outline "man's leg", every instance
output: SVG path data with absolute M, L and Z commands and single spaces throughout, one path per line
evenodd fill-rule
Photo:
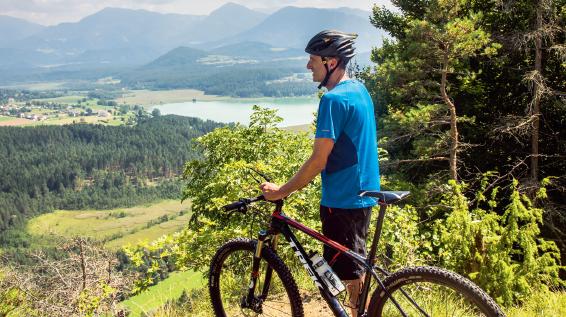
M 366 255 L 366 246 L 365 242 L 367 235 L 371 213 L 371 207 L 360 209 L 346 209 L 330 208 L 321 206 L 320 214 L 322 223 L 322 230 L 324 235 L 337 242 L 349 248 L 353 251 L 364 256 Z M 348 306 L 351 308 L 352 316 L 357 316 L 357 308 L 358 300 L 362 287 L 365 278 L 365 274 L 360 274 L 362 267 L 343 255 L 336 257 L 337 251 L 325 245 L 324 248 L 324 257 L 347 288 L 349 298 L 349 302 Z
M 364 275 L 358 279 L 352 280 L 345 280 L 341 281 L 346 285 L 347 296 L 349 297 L 349 301 L 348 305 L 350 308 L 352 317 L 358 317 L 358 304 L 359 296 L 362 290 L 364 279 Z M 367 309 L 367 304 L 366 307 Z

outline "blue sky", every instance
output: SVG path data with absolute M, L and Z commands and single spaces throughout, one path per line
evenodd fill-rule
M 204 1 L 200 0 L 0 0 L 0 14 L 21 18 L 33 22 L 45 25 L 52 25 L 64 22 L 75 22 L 86 16 L 96 12 L 106 7 L 115 7 L 135 9 L 142 9 L 165 13 L 194 14 L 207 14 L 226 3 L 231 2 L 237 3 L 253 9 L 271 12 L 285 6 L 313 7 L 322 8 L 351 7 L 370 11 L 374 4 L 390 6 L 389 0 L 300 0 L 208 0 Z

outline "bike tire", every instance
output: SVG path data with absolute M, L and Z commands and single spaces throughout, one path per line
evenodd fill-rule
M 242 308 L 239 299 L 247 293 L 252 267 L 252 260 L 257 244 L 257 240 L 238 238 L 229 241 L 218 249 L 211 262 L 209 276 L 209 289 L 212 305 L 216 316 L 262 316 L 263 314 L 271 316 L 284 316 L 303 317 L 303 307 L 299 291 L 295 281 L 289 269 L 279 257 L 272 248 L 265 246 L 262 250 L 260 276 L 257 283 L 262 282 L 267 266 L 271 267 L 276 274 L 272 274 L 269 295 L 262 303 L 262 309 L 270 309 L 270 313 L 259 313 L 247 308 Z M 257 285 L 256 293 L 261 293 L 263 285 Z M 266 307 L 266 302 L 271 305 Z
M 422 266 L 424 267 L 410 267 L 399 270 L 386 278 L 383 283 L 388 292 L 400 305 L 408 316 L 426 316 L 413 305 L 404 295 L 401 290 L 405 291 L 429 316 L 458 316 L 458 312 L 462 316 L 479 316 L 496 317 L 505 316 L 502 310 L 488 294 L 468 279 L 453 272 L 439 268 Z M 389 316 L 402 316 L 400 312 L 395 306 L 392 300 L 382 288 L 378 287 L 372 296 L 367 315 L 372 317 Z

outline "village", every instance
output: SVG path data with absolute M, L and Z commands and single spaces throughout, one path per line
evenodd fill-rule
M 125 104 L 119 105 L 116 101 L 79 95 L 64 95 L 50 96 L 47 98 L 33 98 L 38 96 L 34 94 L 30 95 L 23 94 L 19 92 L 12 92 L 11 96 L 4 95 L 0 100 L 0 125 L 60 124 L 85 123 L 94 123 L 118 125 L 121 124 L 133 124 L 135 121 L 135 117 L 140 111 L 144 113 L 143 107 L 138 105 L 132 106 Z
M 23 105 L 16 103 L 14 98 L 9 98 L 8 103 L 4 105 L 0 105 L 0 114 L 4 116 L 11 117 L 24 118 L 33 121 L 41 121 L 46 120 L 49 118 L 57 118 L 62 115 L 65 115 L 69 117 L 73 117 L 90 116 L 95 115 L 101 118 L 110 118 L 112 115 L 112 109 L 106 110 L 101 109 L 95 112 L 90 108 L 86 108 L 85 106 L 75 105 L 62 105 L 51 102 L 28 102 Z

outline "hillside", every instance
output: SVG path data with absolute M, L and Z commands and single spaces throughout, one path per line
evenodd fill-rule
M 162 116 L 146 120 L 134 127 L 90 125 L 39 126 L 32 128 L 0 127 L 0 176 L 0 229 L 4 230 L 22 223 L 27 217 L 56 209 L 113 208 L 119 206 L 129 206 L 164 198 L 175 198 L 179 196 L 179 183 L 173 178 L 179 174 L 185 161 L 200 155 L 191 148 L 190 141 L 194 138 L 206 133 L 221 125 L 210 121 L 174 116 Z
M 11 47 L 13 43 L 37 33 L 46 27 L 41 25 L 33 23 L 20 19 L 4 15 L 0 15 L 0 33 L 2 34 L 0 37 L 0 47 Z
M 297 50 L 281 50 L 262 43 L 247 42 L 223 47 L 211 52 L 185 47 L 179 47 L 165 54 L 148 64 L 133 70 L 124 72 L 118 75 L 124 85 L 138 89 L 174 89 L 187 88 L 201 90 L 210 95 L 227 95 L 241 97 L 286 96 L 311 95 L 315 93 L 315 87 L 310 81 L 300 80 L 280 80 L 286 78 L 292 78 L 296 74 L 306 72 L 306 53 L 296 57 Z M 272 82 L 278 80 L 282 82 Z
M 236 34 L 253 27 L 266 18 L 267 15 L 250 9 L 244 6 L 232 3 L 228 3 L 213 11 L 200 22 L 193 25 L 189 32 L 184 33 L 185 39 L 185 43 L 190 44 L 204 43 L 229 38 Z

